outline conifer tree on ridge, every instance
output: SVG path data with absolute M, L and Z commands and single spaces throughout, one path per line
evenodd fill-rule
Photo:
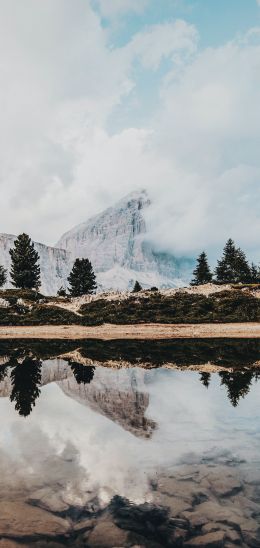
M 244 252 L 240 248 L 236 248 L 234 241 L 230 238 L 227 242 L 224 248 L 222 258 L 218 262 L 216 269 L 216 281 L 219 283 L 251 283 L 251 270 L 247 260 Z
M 96 279 L 91 262 L 86 258 L 77 258 L 74 263 L 72 270 L 68 278 L 68 281 L 70 285 L 69 291 L 71 295 L 76 297 L 81 296 L 87 294 L 91 294 L 95 291 L 97 287 L 96 283 Z
M 137 279 L 136 281 L 133 288 L 133 292 L 138 292 L 142 290 L 142 287 L 138 281 Z
M 39 255 L 35 249 L 34 244 L 31 239 L 27 234 L 23 233 L 17 237 L 14 243 L 14 247 L 9 252 L 12 260 L 11 271 L 12 285 L 18 288 L 25 289 L 38 289 L 40 286 L 40 276 Z
M 5 268 L 4 270 L 4 267 L 0 265 L 0 287 L 1 287 L 6 283 L 7 279 L 7 272 Z
M 260 274 L 259 270 L 255 264 L 253 262 L 251 265 L 251 283 L 260 283 Z
M 199 285 L 209 283 L 212 281 L 212 274 L 209 267 L 206 253 L 203 251 L 199 256 L 197 260 L 197 265 L 193 273 L 194 278 L 193 279 L 191 283 L 191 285 Z

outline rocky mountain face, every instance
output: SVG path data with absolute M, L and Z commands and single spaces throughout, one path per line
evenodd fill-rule
M 40 256 L 41 278 L 42 285 L 40 290 L 46 295 L 55 295 L 61 286 L 67 287 L 67 278 L 74 261 L 78 257 L 90 258 L 97 276 L 98 290 L 121 290 L 132 289 L 136 279 L 145 289 L 155 285 L 159 288 L 183 286 L 189 282 L 194 265 L 194 260 L 187 258 L 177 258 L 167 253 L 157 252 L 147 238 L 147 228 L 145 218 L 145 211 L 150 205 L 150 201 L 146 191 L 132 192 L 114 206 L 107 209 L 102 213 L 77 226 L 62 236 L 54 248 L 38 243 L 34 244 Z M 15 236 L 7 234 L 0 234 L 0 264 L 10 270 L 10 260 L 9 249 L 13 247 Z M 9 276 L 7 287 L 11 287 L 11 281 Z
M 65 250 L 47 246 L 40 243 L 35 243 L 35 248 L 39 254 L 40 258 L 41 278 L 41 291 L 45 294 L 55 295 L 60 287 L 65 284 L 71 267 L 71 260 L 69 255 Z M 0 234 L 0 264 L 6 268 L 8 272 L 8 280 L 7 287 L 12 287 L 9 273 L 11 264 L 11 260 L 9 250 L 13 247 L 16 236 L 6 234 Z
M 113 370 L 100 367 L 96 368 L 94 378 L 90 384 L 78 384 L 73 376 L 69 376 L 58 383 L 63 392 L 80 403 L 89 407 L 94 411 L 103 415 L 138 437 L 150 438 L 156 426 L 155 422 L 145 416 L 149 403 L 149 395 L 145 390 L 144 380 L 145 372 L 133 369 Z
M 145 220 L 145 209 L 149 207 L 151 203 L 145 190 L 138 192 L 133 192 L 117 203 L 114 207 L 110 207 L 102 213 L 77 226 L 63 235 L 56 245 L 70 253 L 73 259 L 80 257 L 89 258 L 93 264 L 101 289 L 131 289 L 136 278 L 144 288 L 155 285 L 159 287 L 171 287 L 182 286 L 190 280 L 192 270 L 194 265 L 193 260 L 186 258 L 178 259 L 167 253 L 156 252 L 151 244 L 147 239 L 147 228 Z

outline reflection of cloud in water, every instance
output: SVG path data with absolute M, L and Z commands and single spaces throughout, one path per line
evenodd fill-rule
M 66 397 L 57 386 L 52 385 L 42 389 L 42 397 L 33 413 L 23 426 L 17 416 L 10 412 L 10 407 L 7 400 L 0 400 L 1 417 L 5 417 L 5 434 L 0 434 L 1 446 L 8 435 L 8 451 L 16 465 L 19 476 L 28 478 L 29 483 L 33 480 L 36 486 L 38 480 L 42 484 L 55 483 L 57 478 L 56 470 L 60 465 L 60 459 L 67 458 L 67 444 L 70 443 L 74 452 L 73 464 L 63 465 L 60 473 L 64 478 L 64 490 L 66 485 L 66 490 L 70 483 L 74 485 L 76 477 L 74 467 L 78 461 L 78 465 L 83 466 L 85 475 L 88 479 L 85 490 L 99 488 L 109 493 L 120 492 L 128 494 L 133 498 L 143 498 L 143 494 L 146 490 L 146 480 L 143 480 L 143 470 L 139 471 L 135 469 L 138 441 L 132 436 L 129 444 L 129 434 L 110 421 Z M 84 486 L 82 480 L 83 473 L 80 471 L 80 489 L 84 498 Z
M 230 449 L 235 455 L 253 458 L 259 451 L 259 409 L 259 385 L 253 385 L 251 391 L 235 410 L 227 400 L 225 389 L 219 386 L 219 378 L 214 376 L 208 390 L 201 384 L 196 373 L 178 373 L 165 370 L 146 372 L 146 389 L 150 395 L 150 402 L 146 415 L 156 421 L 158 427 L 150 440 L 135 437 L 110 420 L 68 397 L 53 383 L 42 388 L 42 393 L 32 414 L 25 421 L 16 414 L 7 399 L 0 399 L 0 410 L 3 427 L 0 434 L 1 447 L 6 448 L 0 452 L 1 482 L 7 486 L 12 476 L 17 489 L 19 484 L 39 489 L 43 485 L 59 486 L 60 491 L 76 504 L 89 498 L 89 490 L 97 492 L 104 500 L 116 492 L 137 502 L 150 498 L 148 480 L 156 468 L 187 460 L 187 454 L 195 453 L 200 456 L 213 448 Z M 123 380 L 124 372 L 117 371 L 114 377 Z
M 82 487 L 87 480 L 86 472 L 84 468 L 80 466 L 78 451 L 69 440 L 65 442 L 61 451 L 51 438 L 34 424 L 23 424 L 16 421 L 11 423 L 6 448 L 0 450 L 1 486 L 1 498 L 16 499 L 20 496 L 25 498 L 44 486 L 49 486 L 52 492 L 58 491 L 68 502 L 77 501 L 82 502 L 80 495 Z
M 212 375 L 212 382 L 208 389 L 198 382 L 199 374 L 190 372 L 186 373 L 180 373 L 162 370 L 155 371 L 156 381 L 150 386 L 150 403 L 149 411 L 158 424 L 158 429 L 155 435 L 159 445 L 164 439 L 164 446 L 174 444 L 174 458 L 182 458 L 184 452 L 196 451 L 200 452 L 221 442 L 222 447 L 226 447 L 240 452 L 244 450 L 241 436 L 249 437 L 253 429 L 259 437 L 259 419 L 260 413 L 258 404 L 260 388 L 260 384 L 253 384 L 250 392 L 245 400 L 241 399 L 238 408 L 233 408 L 227 398 L 225 388 L 221 386 L 218 375 Z M 241 432 L 237 437 L 237 430 Z

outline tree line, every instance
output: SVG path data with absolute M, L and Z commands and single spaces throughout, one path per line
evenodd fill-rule
M 197 264 L 193 274 L 191 285 L 199 285 L 212 282 L 221 284 L 240 283 L 251 284 L 256 283 L 260 283 L 260 270 L 254 263 L 249 264 L 245 254 L 240 248 L 236 246 L 233 240 L 229 239 L 224 248 L 222 256 L 217 262 L 217 266 L 214 272 L 210 269 L 206 252 L 202 252 L 197 259 Z M 11 268 L 10 272 L 11 282 L 14 287 L 22 289 L 33 289 L 38 290 L 41 284 L 40 275 L 39 255 L 35 248 L 32 240 L 27 234 L 23 233 L 14 242 L 14 247 L 9 251 L 11 258 Z M 69 288 L 68 290 L 70 295 L 75 297 L 95 292 L 97 287 L 96 282 L 96 277 L 91 262 L 86 258 L 76 258 L 72 269 L 68 277 Z M 0 288 L 7 282 L 7 271 L 4 267 L 0 265 Z M 66 289 L 61 287 L 58 292 L 58 296 L 66 296 Z M 136 292 L 142 289 L 138 281 L 136 282 L 133 291 Z
M 193 274 L 191 285 L 199 285 L 212 282 L 220 284 L 235 284 L 240 283 L 249 284 L 260 283 L 260 269 L 253 263 L 249 264 L 245 254 L 240 247 L 236 247 L 235 242 L 230 238 L 225 245 L 221 259 L 217 260 L 217 265 L 214 272 L 211 270 L 208 262 L 207 254 L 204 250 L 197 259 L 197 264 Z
M 14 247 L 9 251 L 11 258 L 11 265 L 10 276 L 14 287 L 21 289 L 32 289 L 39 290 L 41 284 L 40 275 L 39 254 L 35 249 L 33 241 L 27 234 L 23 233 L 14 241 Z M 77 258 L 74 263 L 73 267 L 68 278 L 69 286 L 69 292 L 71 296 L 79 296 L 93 293 L 96 289 L 96 277 L 91 262 L 86 258 Z M 0 288 L 7 282 L 7 271 L 4 267 L 0 265 Z M 59 295 L 66 295 L 66 291 L 63 287 L 58 292 Z

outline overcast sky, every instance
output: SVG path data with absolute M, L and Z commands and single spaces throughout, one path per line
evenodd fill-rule
M 0 0 L 0 121 L 0 232 L 17 233 L 25 230 L 36 240 L 54 245 L 64 231 L 102 210 L 132 190 L 146 187 L 154 203 L 148 220 L 151 228 L 151 236 L 159 248 L 172 250 L 177 254 L 194 255 L 204 247 L 213 255 L 230 235 L 256 259 L 260 257 L 260 0 L 246 0 L 97 0 Z

